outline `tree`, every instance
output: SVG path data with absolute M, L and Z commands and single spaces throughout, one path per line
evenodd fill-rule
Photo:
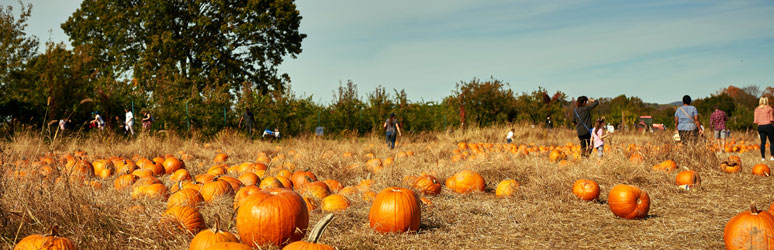
M 37 38 L 33 36 L 27 36 L 25 29 L 32 10 L 32 4 L 26 6 L 20 2 L 21 8 L 18 20 L 13 16 L 13 7 L 0 5 L 0 34 L 4 34 L 0 38 L 0 93 L 4 93 L 0 97 L 0 122 L 4 117 L 12 115 L 11 112 L 16 111 L 21 107 L 14 101 L 9 94 L 12 90 L 9 85 L 13 82 L 18 83 L 23 80 L 24 75 L 24 71 L 28 62 L 34 57 L 39 45 Z
M 292 0 L 247 1 L 201 0 L 168 1 L 164 0 L 130 0 L 125 1 L 93 0 L 84 2 L 61 27 L 71 39 L 73 46 L 88 45 L 93 48 L 95 57 L 102 69 L 98 76 L 122 77 L 132 73 L 139 86 L 151 91 L 166 87 L 159 79 L 174 79 L 183 85 L 183 89 L 192 89 L 199 94 L 203 94 L 205 88 L 223 84 L 231 91 L 238 91 L 243 82 L 249 82 L 264 94 L 270 89 L 284 89 L 290 78 L 286 74 L 278 75 L 277 68 L 285 56 L 296 57 L 301 51 L 301 42 L 307 35 L 298 32 L 301 17 Z
M 475 124 L 482 127 L 505 122 L 511 118 L 515 118 L 517 114 L 515 109 L 516 103 L 516 99 L 512 91 L 508 88 L 508 84 L 502 81 L 493 78 L 487 81 L 482 81 L 475 78 L 468 82 L 461 82 L 457 84 L 453 94 L 445 99 L 445 104 L 453 106 L 458 110 L 460 105 L 464 105 L 466 118 L 466 123 Z

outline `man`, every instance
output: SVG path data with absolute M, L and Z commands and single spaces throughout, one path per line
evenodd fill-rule
M 553 128 L 553 123 L 550 116 L 549 115 L 546 119 L 546 128 L 550 129 Z
M 383 127 L 386 131 L 386 140 L 387 144 L 390 149 L 394 149 L 395 145 L 396 137 L 396 131 L 398 136 L 401 136 L 400 126 L 399 125 L 396 118 L 395 117 L 395 113 L 391 113 L 389 118 L 384 123 Z
M 244 121 L 245 125 L 246 132 L 249 139 L 252 139 L 253 135 L 252 131 L 253 131 L 254 120 L 253 113 L 251 112 L 249 107 L 246 107 L 239 122 L 238 127 L 240 127 L 241 129 L 242 121 Z
M 130 133 L 130 135 L 134 136 L 133 125 L 134 120 L 132 112 L 127 108 L 125 108 L 125 113 L 126 111 L 125 118 L 125 130 Z
M 714 132 L 714 138 L 716 141 L 720 140 L 720 144 L 719 151 L 722 151 L 725 144 L 726 138 L 726 134 L 725 129 L 726 131 L 727 114 L 722 110 L 720 110 L 718 106 L 714 106 L 715 111 L 710 115 L 710 125 Z

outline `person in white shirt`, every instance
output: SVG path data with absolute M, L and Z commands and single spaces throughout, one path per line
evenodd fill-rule
M 134 135 L 133 125 L 134 119 L 132 112 L 127 109 L 129 108 L 125 108 L 125 113 L 126 111 L 125 118 L 125 127 L 126 131 L 130 133 L 132 135 Z
M 91 122 L 96 124 L 96 126 L 101 130 L 99 131 L 104 131 L 105 123 L 104 119 L 101 117 L 98 111 L 96 111 L 92 113 L 95 114 L 95 118 Z
M 507 133 L 506 140 L 508 144 L 512 143 L 513 140 L 512 140 L 514 133 L 515 130 L 513 128 Z

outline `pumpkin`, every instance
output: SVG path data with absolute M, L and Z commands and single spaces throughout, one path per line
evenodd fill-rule
M 676 169 L 677 165 L 675 164 L 677 163 L 672 160 L 667 160 L 659 164 L 653 166 L 653 169 L 659 171 L 670 172 Z
M 253 250 L 253 248 L 248 245 L 236 242 L 219 242 L 221 243 L 216 243 L 207 248 L 207 250 Z
M 483 177 L 477 173 L 471 170 L 464 170 L 459 172 L 453 176 L 447 179 L 446 184 L 448 188 L 457 193 L 463 194 L 478 191 L 484 192 L 485 188 L 485 183 Z
M 367 192 L 363 192 L 361 196 L 362 196 L 363 201 L 370 202 L 376 199 L 377 193 L 376 193 L 372 191 L 365 191 Z
M 248 172 L 240 175 L 238 179 L 243 185 L 248 186 L 253 186 L 257 185 L 260 181 L 260 179 L 257 175 L 253 173 Z
M 720 166 L 721 170 L 722 171 L 726 173 L 736 173 L 741 171 L 741 164 L 740 164 L 736 161 L 723 161 Z
M 171 180 L 169 181 L 177 182 L 185 180 L 191 180 L 192 178 L 189 172 L 185 169 L 178 169 L 170 175 L 169 179 Z
M 217 180 L 225 181 L 230 184 L 232 188 L 235 191 L 240 189 L 243 184 L 241 184 L 243 183 L 236 178 L 235 178 L 228 176 L 222 176 L 217 178 L 219 179 Z
M 216 176 L 210 174 L 204 173 L 206 174 L 201 174 L 194 177 L 195 182 L 206 183 L 212 182 L 215 178 Z
M 441 185 L 435 177 L 431 175 L 423 175 L 415 179 L 412 186 L 421 192 L 426 195 L 438 195 L 441 191 Z
M 330 195 L 321 200 L 320 206 L 321 210 L 327 212 L 340 212 L 346 210 L 350 205 L 349 200 L 345 196 L 341 195 Z
M 351 196 L 357 194 L 359 191 L 356 187 L 352 186 L 349 186 L 342 188 L 342 190 L 337 193 L 343 195 L 347 196 Z
M 161 198 L 165 199 L 169 196 L 167 188 L 162 184 L 149 184 L 147 185 L 140 185 L 135 187 L 131 195 L 134 199 L 147 198 Z
M 299 171 L 294 172 L 291 177 L 290 179 L 292 182 L 294 188 L 295 186 L 295 189 L 299 189 L 303 187 L 305 185 L 304 184 L 317 181 L 317 179 L 315 175 L 311 172 L 298 170 Z
M 199 191 L 194 189 L 189 188 L 185 188 L 174 193 L 168 198 L 167 203 L 167 208 L 175 206 L 187 206 L 192 208 L 197 209 L 200 204 L 204 202 L 203 198 Z
M 645 159 L 643 155 L 642 154 L 638 152 L 635 152 L 631 154 L 628 159 L 631 163 L 640 164 L 638 163 L 643 163 Z
M 373 184 L 373 180 L 372 180 L 369 178 L 362 180 L 356 185 L 356 188 L 361 192 L 371 191 L 370 190 L 370 188 Z M 370 175 L 369 176 L 370 178 Z
M 177 228 L 188 231 L 194 234 L 205 228 L 204 219 L 200 213 L 196 210 L 187 206 L 176 206 L 169 208 L 164 212 L 162 220 L 162 225 L 165 226 L 169 225 L 173 225 Z
M 218 198 L 223 197 L 234 194 L 234 191 L 231 185 L 227 182 L 219 179 L 215 179 L 214 181 L 204 184 L 200 189 L 201 194 L 205 202 L 211 202 Z
M 753 203 L 749 211 L 745 211 L 730 219 L 725 226 L 723 237 L 725 243 L 726 249 L 770 249 L 774 248 L 774 216 L 767 211 L 758 211 Z
M 329 188 L 332 193 L 337 193 L 343 189 L 343 186 L 339 181 L 331 179 L 329 179 L 324 181 L 323 181 Z
M 317 199 L 322 199 L 330 195 L 330 191 L 328 187 L 324 182 L 316 181 L 314 182 L 304 184 L 303 188 L 300 191 L 300 193 Z
M 501 181 L 498 185 L 495 192 L 497 198 L 498 197 L 509 197 L 513 195 L 519 187 L 519 183 L 516 181 L 512 179 L 508 179 Z
M 239 241 L 235 235 L 227 231 L 221 231 L 219 226 L 220 220 L 216 219 L 215 223 L 213 228 L 201 231 L 192 239 L 189 245 L 189 250 L 206 250 L 211 246 L 217 243 L 224 242 L 234 242 L 238 243 Z
M 178 169 L 182 169 L 185 168 L 185 164 L 181 161 L 176 158 L 172 157 L 169 157 L 164 160 L 162 164 L 166 174 L 171 174 L 178 170 Z
M 648 193 L 634 186 L 620 184 L 615 186 L 609 191 L 608 202 L 609 206 L 614 215 L 627 219 L 638 219 L 643 218 L 647 215 L 650 205 Z
M 310 233 L 308 240 L 308 242 L 304 241 L 296 241 L 286 246 L 281 250 L 334 250 L 334 248 L 328 245 L 317 243 L 326 227 L 331 223 L 334 218 L 334 214 L 328 214 L 319 221 L 314 227 Z
M 280 182 L 282 183 L 283 187 L 290 189 L 294 189 L 295 186 L 290 179 L 282 176 L 276 176 L 276 179 Z
M 218 163 L 222 163 L 227 161 L 228 157 L 228 155 L 224 153 L 218 153 L 213 160 L 214 162 Z
M 304 196 L 302 197 L 306 204 L 308 212 L 310 212 L 316 209 L 318 206 L 314 199 L 310 198 L 306 196 Z
M 598 199 L 600 191 L 599 186 L 595 181 L 591 180 L 583 179 L 578 179 L 574 184 L 572 190 L 573 194 L 579 198 L 586 201 L 590 201 Z
M 228 173 L 228 166 L 226 165 L 216 165 L 209 168 L 206 173 L 213 176 L 220 176 Z
M 33 250 L 46 249 L 67 250 L 76 249 L 72 241 L 67 238 L 58 236 L 58 226 L 54 225 L 50 230 L 49 234 L 45 235 L 41 235 L 37 234 L 30 235 L 24 238 L 15 246 L 14 250 Z
M 731 155 L 730 157 L 729 155 L 728 161 L 730 162 L 734 162 L 738 165 L 740 166 L 742 165 L 741 158 L 739 156 L 735 155 Z
M 137 180 L 137 176 L 128 174 L 125 174 L 120 176 L 115 179 L 114 184 L 116 190 L 121 190 L 132 185 Z
M 276 174 L 276 176 L 286 177 L 286 178 L 290 179 L 293 173 L 292 174 L 289 170 L 281 169 L 283 170 L 279 170 Z
M 770 168 L 765 164 L 760 163 L 755 165 L 754 164 L 752 171 L 753 175 L 762 176 L 768 177 L 770 174 Z
M 234 199 L 234 208 L 235 210 L 244 202 L 247 197 L 251 195 L 260 191 L 261 190 L 259 187 L 255 186 L 246 186 L 238 190 Z
M 558 150 L 554 149 L 549 154 L 549 161 L 556 163 L 561 162 L 559 161 L 564 160 L 566 159 L 566 155 L 562 152 Z
M 369 224 L 371 228 L 378 232 L 385 233 L 415 231 L 419 229 L 421 214 L 420 201 L 415 192 L 409 189 L 397 187 L 388 187 L 381 191 L 375 198 L 369 212 Z
M 259 188 L 263 189 L 274 188 L 284 188 L 284 185 L 279 180 L 274 177 L 270 177 L 267 177 L 262 180 L 259 185 Z
M 675 182 L 680 188 L 688 190 L 697 187 L 701 185 L 701 180 L 698 173 L 695 171 L 685 170 L 677 174 L 676 178 L 676 182 Z
M 256 247 L 260 245 L 271 244 L 278 246 L 283 246 L 291 242 L 299 240 L 303 237 L 307 230 L 309 219 L 308 211 L 305 203 L 302 197 L 292 190 L 280 188 L 269 188 L 256 193 L 247 197 L 237 211 L 236 220 L 236 225 L 241 241 L 246 244 Z

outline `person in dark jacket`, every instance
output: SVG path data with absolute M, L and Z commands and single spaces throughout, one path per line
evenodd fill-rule
M 591 130 L 593 125 L 591 122 L 591 110 L 597 106 L 598 106 L 599 102 L 598 100 L 591 99 L 585 96 L 579 96 L 576 101 L 576 107 L 571 115 L 573 116 L 572 124 L 575 124 L 578 137 L 580 141 L 581 149 L 583 157 L 588 157 L 592 148 L 588 146 L 590 146 Z

